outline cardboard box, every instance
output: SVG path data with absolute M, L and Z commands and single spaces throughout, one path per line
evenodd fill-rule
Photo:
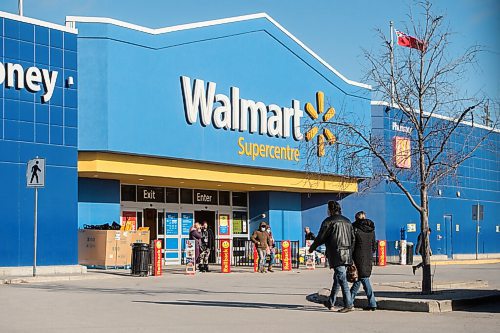
M 132 247 L 132 243 L 149 243 L 150 231 L 131 231 L 109 230 L 101 230 L 81 229 L 78 234 L 79 264 L 90 266 L 126 266 L 131 265 Z

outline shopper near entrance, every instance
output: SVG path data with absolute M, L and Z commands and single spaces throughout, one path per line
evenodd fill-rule
M 315 237 L 314 233 L 312 233 L 309 227 L 305 227 L 304 231 L 305 233 L 305 238 L 306 242 L 308 240 L 315 240 L 316 237 Z
M 346 267 L 352 264 L 352 250 L 355 240 L 353 227 L 349 219 L 341 214 L 341 207 L 339 203 L 335 201 L 328 201 L 328 216 L 322 223 L 318 235 L 309 249 L 309 254 L 322 244 L 326 244 L 326 253 L 330 264 L 330 268 L 334 268 L 333 283 L 330 296 L 324 305 L 330 310 L 335 304 L 336 294 L 341 287 L 344 303 L 344 307 L 338 312 L 343 313 L 349 312 L 353 310 L 353 304 L 346 275 Z
M 274 272 L 272 267 L 275 262 L 275 251 L 276 253 L 275 246 L 275 241 L 272 232 L 271 228 L 268 224 L 267 228 L 267 232 L 269 235 L 271 242 L 271 244 L 269 250 L 269 258 L 268 269 L 266 269 L 270 272 Z
M 421 255 L 424 253 L 425 249 L 423 245 L 423 235 L 424 234 L 420 233 L 417 240 L 417 244 L 415 250 L 415 254 L 423 256 Z M 420 268 L 424 265 L 423 260 L 418 264 L 412 267 L 413 271 L 414 276 L 416 271 L 416 270 Z M 430 246 L 430 235 L 432 231 L 431 228 L 428 228 L 429 248 Z M 432 249 L 430 249 L 430 255 L 432 255 Z
M 201 232 L 201 236 L 200 251 L 201 249 L 200 257 L 200 261 L 199 268 L 200 272 L 209 272 L 209 268 L 208 264 L 212 246 L 212 239 L 211 239 L 208 227 L 208 224 L 205 220 L 202 225 Z
M 251 237 L 252 242 L 254 243 L 257 248 L 258 256 L 259 259 L 258 264 L 258 270 L 261 274 L 266 272 L 265 267 L 267 251 L 269 251 L 271 244 L 271 239 L 269 234 L 267 231 L 267 224 L 264 222 L 260 222 L 259 229 L 254 231 Z
M 372 220 L 366 219 L 366 214 L 362 211 L 355 214 L 355 221 L 353 225 L 355 237 L 355 244 L 353 250 L 353 260 L 358 272 L 358 280 L 354 282 L 351 288 L 351 297 L 353 303 L 361 285 L 362 285 L 368 300 L 368 307 L 364 308 L 364 310 L 368 310 L 375 311 L 377 307 L 376 299 L 371 285 L 370 278 L 372 270 L 373 260 L 373 252 L 375 252 L 377 248 L 375 238 L 375 226 Z
M 200 256 L 201 242 L 202 235 L 201 232 L 201 227 L 199 222 L 195 222 L 193 226 L 190 230 L 189 236 L 189 240 L 194 240 L 195 242 L 195 265 L 199 263 Z

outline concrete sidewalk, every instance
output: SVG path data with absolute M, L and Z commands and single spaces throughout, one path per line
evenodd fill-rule
M 455 274 L 449 274 L 434 280 L 433 285 L 434 294 L 428 295 L 420 295 L 421 284 L 419 276 L 413 276 L 410 266 L 390 265 L 385 267 L 374 267 L 372 282 L 380 310 L 423 312 L 449 312 L 466 306 L 488 301 L 500 301 L 500 279 L 491 285 L 487 280 L 480 280 L 468 279 L 454 280 Z M 253 273 L 253 267 L 239 267 L 233 268 L 231 274 L 221 274 L 218 266 L 212 266 L 212 273 L 196 273 L 196 276 L 186 276 L 184 266 L 169 266 L 163 273 L 162 277 L 139 278 L 130 275 L 130 270 L 103 270 L 89 269 L 86 274 L 70 275 L 61 275 L 30 277 L 16 277 L 0 280 L 0 284 L 19 284 L 54 283 L 68 281 L 76 282 L 83 280 L 117 279 L 114 283 L 118 286 L 122 284 L 119 279 L 124 279 L 132 281 L 154 281 L 160 279 L 172 280 L 173 286 L 184 284 L 185 279 L 202 279 L 206 277 L 210 280 L 219 276 L 224 279 L 235 280 L 261 279 L 265 277 L 258 273 Z M 301 269 L 290 272 L 277 271 L 268 275 L 285 283 L 291 277 L 298 274 L 304 279 L 319 275 L 331 275 L 331 270 L 324 268 L 318 268 L 314 271 Z M 316 303 L 323 303 L 330 291 L 325 288 L 319 292 L 307 295 L 306 300 Z M 361 291 L 356 300 L 355 307 L 363 307 L 367 306 L 366 296 Z M 441 268 L 447 271 L 461 271 L 463 266 L 453 268 Z M 496 264 L 491 266 L 482 265 L 493 269 L 500 273 L 500 265 Z M 342 299 L 340 293 L 338 299 Z

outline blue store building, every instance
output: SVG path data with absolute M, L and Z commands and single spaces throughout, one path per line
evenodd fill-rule
M 1 58 L 0 79 L 2 83 L 0 137 L 1 208 L 6 218 L 0 229 L 7 236 L 0 244 L 0 266 L 30 266 L 33 261 L 33 190 L 26 188 L 26 162 L 37 156 L 47 158 L 46 187 L 39 190 L 39 245 L 38 264 L 43 265 L 73 265 L 78 263 L 77 234 L 85 225 L 117 222 L 134 228 L 149 227 L 152 239 L 162 239 L 166 264 L 180 264 L 183 244 L 194 221 L 207 221 L 218 238 L 231 238 L 235 244 L 248 238 L 263 214 L 272 227 L 276 239 L 303 240 L 303 227 L 310 226 L 315 232 L 326 215 L 326 202 L 332 199 L 341 200 L 346 215 L 352 217 L 357 210 L 365 210 L 377 224 L 377 239 L 397 240 L 403 227 L 409 230 L 407 239 L 415 241 L 417 232 L 410 231 L 419 218 L 397 189 L 384 183 L 364 195 L 357 194 L 359 181 L 372 175 L 371 165 L 356 174 L 346 173 L 343 158 L 331 169 L 315 169 L 309 165 L 311 148 L 317 149 L 313 158 L 321 159 L 334 145 L 333 130 L 314 131 L 314 123 L 337 116 L 383 133 L 389 141 L 399 132 L 391 126 L 397 111 L 385 112 L 385 106 L 372 102 L 370 86 L 347 79 L 266 14 L 260 14 L 154 29 L 106 18 L 68 17 L 66 26 L 60 26 L 1 12 Z M 459 170 L 459 182 L 443 184 L 431 200 L 431 226 L 435 231 L 431 243 L 435 253 L 446 255 L 469 255 L 475 252 L 474 225 L 470 219 L 471 204 L 480 202 L 485 212 L 480 235 L 481 253 L 500 254 L 500 225 L 494 218 L 498 212 L 500 184 L 497 131 L 488 139 L 494 150 L 482 149 Z M 321 171 L 326 176 L 315 180 L 309 176 L 310 171 Z
M 68 265 L 77 263 L 77 128 L 77 67 L 77 38 L 76 29 L 0 12 L 0 169 L 0 207 L 2 214 L 0 252 L 0 266 L 28 266 L 33 264 L 34 189 L 26 188 L 27 162 L 37 156 L 45 158 L 46 164 L 45 187 L 39 190 L 38 219 L 38 265 Z

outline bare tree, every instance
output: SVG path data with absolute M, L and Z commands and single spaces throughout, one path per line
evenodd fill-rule
M 488 127 L 483 127 L 478 131 L 473 117 L 484 112 L 486 99 L 478 94 L 467 96 L 461 85 L 470 76 L 478 55 L 483 50 L 478 46 L 472 46 L 456 57 L 450 55 L 449 48 L 453 34 L 444 23 L 445 17 L 433 14 L 431 2 L 426 1 L 414 4 L 419 13 L 415 14 L 410 10 L 408 16 L 409 24 L 403 26 L 408 35 L 416 36 L 412 47 L 395 47 L 382 31 L 377 30 L 382 43 L 382 52 L 363 51 L 368 65 L 367 81 L 373 85 L 375 98 L 393 102 L 387 104 L 386 110 L 396 119 L 398 126 L 404 126 L 409 133 L 398 142 L 399 148 L 394 157 L 394 142 L 388 142 L 382 130 L 375 130 L 362 119 L 358 122 L 350 120 L 339 111 L 335 117 L 310 124 L 308 133 L 317 127 L 311 134 L 324 133 L 323 139 L 316 141 L 306 134 L 306 139 L 316 144 L 308 146 L 308 165 L 320 165 L 319 172 L 314 172 L 316 176 L 327 172 L 355 176 L 365 173 L 368 164 L 373 168 L 373 175 L 365 188 L 370 188 L 372 183 L 383 180 L 393 183 L 403 192 L 411 205 L 420 214 L 420 229 L 423 236 L 423 262 L 422 293 L 427 294 L 432 292 L 430 247 L 428 235 L 429 223 L 429 192 L 445 179 L 454 175 L 460 165 L 472 157 L 496 126 L 488 113 Z M 342 101 L 332 101 L 337 110 L 343 110 Z M 334 140 L 327 139 L 326 128 L 333 132 Z M 318 158 L 316 151 L 322 151 L 324 156 Z M 372 157 L 373 163 L 367 163 L 367 157 Z M 463 142 L 458 149 L 454 142 Z M 391 54 L 395 56 L 391 65 Z

